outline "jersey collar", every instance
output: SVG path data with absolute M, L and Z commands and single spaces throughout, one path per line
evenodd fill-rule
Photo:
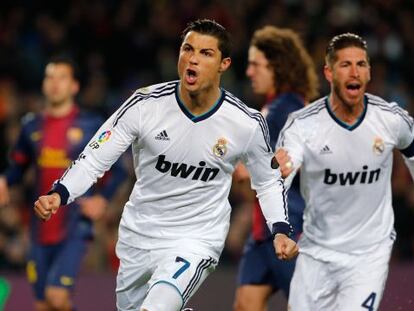
M 325 104 L 327 108 L 327 110 L 329 114 L 336 123 L 342 127 L 350 131 L 352 131 L 358 127 L 361 124 L 365 117 L 367 109 L 367 98 L 368 97 L 364 96 L 364 108 L 361 114 L 358 119 L 354 124 L 350 125 L 342 121 L 338 118 L 336 116 L 331 109 L 330 105 L 329 104 L 329 97 L 327 96 L 325 100 Z
M 181 100 L 179 96 L 179 92 L 178 91 L 179 87 L 179 83 L 178 82 L 175 90 L 175 94 L 177 102 L 179 106 L 182 111 L 191 121 L 195 123 L 206 119 L 213 115 L 220 107 L 222 105 L 224 98 L 225 92 L 220 87 L 220 92 L 221 92 L 220 96 L 216 103 L 210 108 L 210 110 L 200 115 L 195 116 L 189 111 Z

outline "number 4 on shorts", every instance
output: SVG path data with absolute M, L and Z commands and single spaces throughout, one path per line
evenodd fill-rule
M 189 268 L 190 264 L 191 263 L 181 257 L 177 256 L 175 262 L 182 262 L 184 263 L 182 267 L 173 275 L 173 279 L 177 279 L 185 270 Z
M 370 311 L 374 311 L 375 297 L 376 299 L 376 293 L 372 292 L 368 297 L 362 304 L 362 306 Z

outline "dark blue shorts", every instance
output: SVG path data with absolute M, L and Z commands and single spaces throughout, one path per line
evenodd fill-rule
M 75 278 L 79 271 L 82 259 L 86 251 L 87 240 L 79 238 L 72 238 L 58 244 L 45 246 L 33 243 L 30 250 L 29 259 L 27 265 L 27 276 L 29 281 L 33 287 L 36 299 L 41 300 L 45 300 L 45 288 L 51 286 L 64 287 L 70 289 L 74 286 Z
M 261 242 L 257 242 L 250 238 L 246 244 L 244 250 L 243 255 L 240 262 L 238 276 L 238 285 L 270 285 L 275 293 L 279 288 L 284 291 L 286 297 L 288 297 L 291 278 L 292 278 L 296 259 L 288 261 L 283 261 L 278 259 L 275 254 L 273 243 L 271 239 Z

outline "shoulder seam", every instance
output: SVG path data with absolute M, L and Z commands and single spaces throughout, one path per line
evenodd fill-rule
M 261 128 L 268 151 L 272 151 L 272 149 L 270 145 L 270 139 L 269 130 L 266 122 L 263 116 L 260 112 L 253 112 L 249 110 L 248 106 L 239 99 L 230 93 L 226 91 L 225 90 L 225 95 L 224 100 L 240 110 L 245 114 L 252 119 L 256 120 Z
M 134 106 L 138 103 L 150 98 L 159 98 L 163 97 L 168 96 L 175 93 L 176 83 L 171 82 L 161 86 L 148 93 L 139 92 L 140 88 L 124 103 L 118 111 L 114 121 L 113 122 L 113 127 L 115 127 L 119 121 L 121 117 L 125 114 L 127 110 Z
M 324 97 L 312 103 L 308 106 L 296 112 L 292 113 L 290 119 L 289 117 L 283 129 L 280 131 L 278 146 L 279 144 L 283 147 L 284 139 L 284 135 L 286 131 L 287 130 L 294 124 L 295 120 L 302 119 L 300 120 L 305 119 L 320 112 L 325 109 L 325 103 L 326 97 Z
M 407 112 L 396 103 L 395 102 L 391 102 L 391 103 L 384 100 L 379 97 L 373 96 L 367 96 L 368 100 L 368 104 L 375 106 L 384 111 L 399 115 L 407 124 L 409 127 L 411 131 L 413 129 L 414 123 L 413 119 L 411 118 Z

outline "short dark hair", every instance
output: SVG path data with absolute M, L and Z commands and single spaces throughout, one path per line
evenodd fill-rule
M 230 35 L 226 29 L 221 25 L 215 21 L 210 19 L 199 19 L 188 23 L 186 28 L 183 31 L 181 37 L 183 41 L 185 37 L 190 31 L 193 31 L 201 34 L 208 35 L 212 36 L 218 39 L 218 47 L 222 54 L 222 59 L 225 58 L 230 57 L 231 53 L 231 44 Z
M 291 92 L 298 93 L 307 100 L 311 100 L 317 96 L 319 83 L 314 64 L 302 41 L 297 33 L 290 29 L 284 29 L 268 25 L 255 31 L 250 43 L 250 45 L 255 47 L 264 54 L 274 75 L 274 84 L 276 93 Z
M 326 64 L 333 64 L 337 59 L 337 54 L 336 56 L 337 51 L 345 48 L 352 47 L 357 47 L 362 49 L 367 52 L 368 52 L 368 49 L 366 41 L 362 39 L 359 35 L 352 33 L 345 33 L 338 35 L 334 36 L 330 41 L 326 49 Z M 367 54 L 368 61 L 369 62 L 368 53 Z
M 78 65 L 72 57 L 65 55 L 56 55 L 54 56 L 53 56 L 48 60 L 47 65 L 50 64 L 64 64 L 69 66 L 72 70 L 73 77 L 76 81 L 80 81 L 80 69 Z

